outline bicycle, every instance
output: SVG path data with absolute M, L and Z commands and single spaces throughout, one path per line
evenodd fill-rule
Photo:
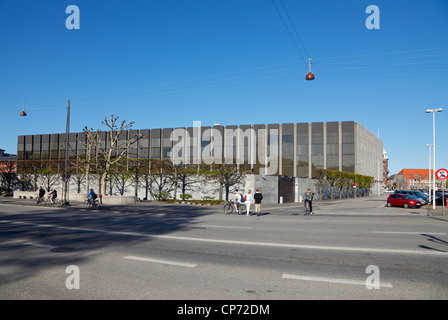
M 310 202 L 305 200 L 304 203 L 304 215 L 310 215 L 311 213 Z
M 39 195 L 36 195 L 35 198 L 35 205 L 47 205 L 48 199 L 48 197 L 44 196 L 43 197 L 39 197 Z
M 49 197 L 45 204 L 48 206 L 62 206 L 62 200 L 58 198 L 53 199 L 53 201 L 51 201 L 51 197 L 50 199 Z
M 234 213 L 235 209 L 234 203 L 232 201 L 228 200 L 223 209 L 225 214 L 230 214 Z M 241 214 L 246 212 L 247 210 L 247 208 L 245 204 L 243 203 L 239 203 L 238 205 L 237 203 L 238 209 L 238 210 L 237 214 Z
M 86 199 L 84 203 L 85 208 L 89 208 L 98 209 L 100 208 L 100 204 L 98 200 L 96 199 L 95 198 L 92 202 L 88 199 Z

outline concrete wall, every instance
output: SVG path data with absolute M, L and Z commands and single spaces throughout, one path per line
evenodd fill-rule
M 256 175 L 252 174 L 246 176 L 246 180 L 242 192 L 246 193 L 250 188 L 253 195 L 258 187 L 263 196 L 262 203 L 278 203 L 278 176 L 274 176 Z
M 114 205 L 131 205 L 136 203 L 136 198 L 133 196 L 105 196 L 101 198 L 101 204 Z M 37 196 L 37 192 L 33 191 L 13 191 L 13 198 L 18 199 L 35 199 Z M 86 194 L 82 193 L 73 193 L 68 195 L 69 201 L 84 202 L 86 199 Z M 58 198 L 62 200 L 62 194 L 58 194 Z
M 152 194 L 158 190 L 158 186 L 154 181 L 139 185 L 137 200 L 135 196 L 135 187 L 133 181 L 128 181 L 123 186 L 110 188 L 109 183 L 106 191 L 112 195 L 102 195 L 102 204 L 115 204 L 120 205 L 133 204 L 138 200 L 155 200 Z M 234 189 L 239 189 L 239 192 L 245 194 L 250 188 L 253 194 L 258 187 L 263 195 L 263 203 L 279 203 L 279 176 L 273 176 L 249 174 L 243 183 L 230 187 L 230 197 Z M 187 188 L 185 193 L 192 195 L 192 199 L 197 200 L 203 200 L 205 196 L 215 200 L 219 200 L 219 186 L 217 182 L 204 180 L 202 176 L 198 175 L 194 175 L 190 177 L 190 183 Z M 293 186 L 291 190 L 294 194 L 294 202 L 299 202 L 308 188 L 315 193 L 315 200 L 320 196 L 315 186 L 315 180 L 306 178 L 295 178 Z M 78 193 L 78 186 L 72 178 L 69 184 L 69 201 L 78 201 L 83 202 L 86 197 L 85 186 L 81 185 L 80 191 L 82 192 Z M 14 191 L 14 198 L 24 198 L 29 199 L 36 197 L 37 191 Z M 62 199 L 62 181 L 50 188 L 58 191 L 58 197 Z M 168 183 L 163 186 L 163 190 L 168 191 L 172 198 L 174 194 L 172 184 Z M 90 187 L 94 189 L 96 193 L 100 193 L 96 181 L 91 181 Z M 330 191 L 327 187 L 323 192 L 323 198 L 330 198 Z M 177 199 L 180 199 L 181 191 L 179 184 L 177 195 Z M 223 187 L 221 198 L 225 200 L 225 191 Z M 346 198 L 347 190 L 342 190 L 342 196 Z M 370 192 L 376 194 L 377 190 L 374 186 Z M 38 180 L 38 185 L 44 186 L 43 182 Z M 339 198 L 339 191 L 337 191 L 334 196 Z M 353 194 L 353 189 L 349 191 Z M 123 190 L 123 195 L 120 194 Z
M 383 168 L 383 142 L 370 132 L 360 124 L 356 122 L 355 134 L 356 140 L 355 147 L 356 145 L 355 156 L 355 173 L 374 177 L 375 180 L 382 180 Z
M 35 196 L 36 198 L 38 192 L 36 191 L 19 191 L 15 190 L 17 191 L 13 191 L 13 198 L 16 199 L 35 199 Z

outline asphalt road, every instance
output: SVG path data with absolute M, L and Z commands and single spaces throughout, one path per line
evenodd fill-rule
M 303 216 L 298 204 L 264 205 L 262 217 L 250 216 L 224 215 L 219 206 L 140 204 L 130 207 L 104 207 L 99 210 L 88 210 L 76 205 L 69 208 L 35 207 L 31 202 L 8 199 L 0 200 L 0 299 L 102 299 L 201 300 L 230 299 L 234 300 L 383 299 L 448 299 L 448 217 L 439 213 L 428 216 L 424 209 L 385 208 L 385 197 L 370 197 L 361 199 L 339 200 L 315 203 L 314 216 Z

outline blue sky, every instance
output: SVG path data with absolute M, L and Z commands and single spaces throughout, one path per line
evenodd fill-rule
M 424 113 L 427 108 L 444 108 L 444 112 L 436 114 L 436 168 L 448 167 L 448 144 L 446 123 L 448 119 L 448 0 L 368 0 L 192 0 L 104 1 L 56 0 L 36 1 L 0 0 L 0 147 L 10 153 L 17 153 L 17 135 L 65 132 L 67 101 L 71 101 L 71 132 L 81 131 L 84 126 L 102 129 L 101 121 L 112 114 L 119 116 L 121 120 L 133 121 L 136 129 L 192 126 L 193 121 L 201 121 L 203 125 L 224 124 L 243 124 L 336 121 L 356 121 L 381 138 L 390 157 L 390 174 L 398 173 L 402 168 L 427 168 L 429 151 L 425 144 L 432 143 L 432 115 Z M 365 12 L 368 5 L 377 5 L 380 11 L 380 29 L 367 30 L 365 23 L 370 14 Z M 68 5 L 77 5 L 80 11 L 80 29 L 68 30 L 65 23 L 70 14 L 65 12 Z M 306 81 L 308 55 L 313 60 L 312 70 L 316 77 L 315 81 Z M 20 117 L 23 102 L 28 116 Z M 276 9 L 276 5 L 284 19 L 286 27 Z

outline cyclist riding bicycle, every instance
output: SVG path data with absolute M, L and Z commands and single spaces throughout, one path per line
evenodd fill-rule
M 237 213 L 238 211 L 238 207 L 241 202 L 242 198 L 241 200 L 241 196 L 238 192 L 238 189 L 237 189 L 233 192 L 235 193 L 233 197 L 230 199 L 231 201 L 234 200 L 234 206 Z
M 90 193 L 87 196 L 88 199 L 91 204 L 93 204 L 93 203 L 97 197 L 97 196 L 93 189 L 90 189 Z
M 57 192 L 55 188 L 50 194 L 50 200 L 53 205 L 55 202 L 56 197 L 57 199 Z

